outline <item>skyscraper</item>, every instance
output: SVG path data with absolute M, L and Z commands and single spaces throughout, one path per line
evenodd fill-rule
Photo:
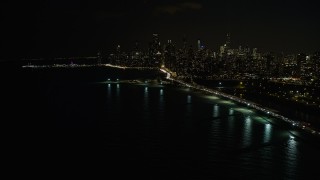
M 305 74 L 306 72 L 305 73 L 306 68 L 305 70 L 306 64 L 306 54 L 302 53 L 299 53 L 297 56 L 297 68 L 298 76 L 303 77 L 307 74 Z
M 198 39 L 197 44 L 198 50 L 201 50 L 201 43 L 200 39 Z
M 159 38 L 159 34 L 155 33 L 153 35 L 153 39 L 151 43 L 150 44 L 150 64 L 154 66 L 160 66 L 158 65 L 162 64 L 162 58 L 161 60 L 162 54 L 162 50 Z
M 230 49 L 231 47 L 231 40 L 230 33 L 227 33 L 226 46 L 227 49 Z
M 159 38 L 159 34 L 155 33 L 154 32 L 153 37 L 151 44 L 151 51 L 152 55 L 154 55 L 158 53 L 159 52 L 161 52 L 161 46 Z

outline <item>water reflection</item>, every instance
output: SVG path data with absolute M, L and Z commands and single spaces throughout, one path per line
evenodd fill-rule
M 234 111 L 231 107 L 229 110 L 229 114 L 230 116 L 234 115 Z
M 160 93 L 159 100 L 160 105 L 162 105 L 164 100 L 164 95 L 163 97 L 164 92 L 163 94 L 163 89 L 160 89 Z
M 219 107 L 216 103 L 213 108 L 213 117 L 215 118 L 219 116 Z
M 120 85 L 118 83 L 116 87 L 117 88 L 116 91 L 117 94 L 116 94 L 118 98 L 120 95 Z
M 147 98 L 148 96 L 148 87 L 145 87 L 144 90 L 144 97 Z
M 264 135 L 263 142 L 266 143 L 270 141 L 272 132 L 272 128 L 270 124 L 265 124 L 264 133 Z
M 146 119 L 148 116 L 149 118 L 149 96 L 148 87 L 144 87 L 144 98 L 143 107 Z
M 211 135 L 210 142 L 212 146 L 213 144 L 213 147 L 220 146 L 221 146 L 220 142 L 222 141 L 221 135 L 220 134 L 222 129 L 221 128 L 221 121 L 218 119 L 214 120 L 213 120 L 211 124 L 211 132 L 210 132 L 212 136 Z
M 234 138 L 235 140 L 234 136 L 235 122 L 235 116 L 230 116 L 228 117 L 227 130 L 227 134 L 228 138 L 229 138 L 227 142 L 228 142 L 230 147 L 232 147 L 234 143 Z
M 112 93 L 111 88 L 111 84 L 108 84 L 108 98 L 111 98 L 111 91 Z
M 112 88 L 111 84 L 108 84 L 107 87 L 107 108 L 108 106 L 107 111 L 109 113 L 113 111 L 112 108 L 113 107 L 112 104 L 112 100 L 111 102 L 112 98 Z
M 250 116 L 247 116 L 245 119 L 244 123 L 244 127 L 243 142 L 243 146 L 246 147 L 250 145 L 251 143 L 251 139 L 252 135 L 251 137 L 252 129 L 252 121 Z
M 188 95 L 187 98 L 187 103 L 190 104 L 191 102 L 191 95 Z
M 164 114 L 165 113 L 164 102 L 163 89 L 160 89 L 159 104 L 159 111 L 161 112 L 160 115 L 160 116 Z
M 294 175 L 296 171 L 297 165 L 298 156 L 297 155 L 297 143 L 299 143 L 295 140 L 294 136 L 290 135 L 289 134 L 289 138 L 286 145 L 286 160 L 287 158 L 286 168 L 285 170 L 287 175 L 290 176 Z
M 108 117 L 114 116 L 125 113 L 130 106 L 119 106 L 119 112 L 115 96 L 118 89 L 122 98 L 120 103 L 133 102 L 137 101 L 138 116 L 142 123 L 136 123 L 133 133 L 141 133 L 135 137 L 142 138 L 137 140 L 143 146 L 148 144 L 146 152 L 153 148 L 152 153 L 158 151 L 167 150 L 160 155 L 151 155 L 155 158 L 163 158 L 162 154 L 167 155 L 167 151 L 174 147 L 177 153 L 181 150 L 182 154 L 180 159 L 184 158 L 188 162 L 193 163 L 194 159 L 198 160 L 200 156 L 207 162 L 200 162 L 204 164 L 205 171 L 216 172 L 214 168 L 226 169 L 232 167 L 239 176 L 249 176 L 253 173 L 259 173 L 268 175 L 274 177 L 293 179 L 296 174 L 306 175 L 305 169 L 313 166 L 309 164 L 301 168 L 300 164 L 307 164 L 304 152 L 309 153 L 308 147 L 302 146 L 304 142 L 291 139 L 287 133 L 287 129 L 283 130 L 282 128 L 268 123 L 269 119 L 259 115 L 242 106 L 221 104 L 219 100 L 211 100 L 200 98 L 196 94 L 189 92 L 181 92 L 184 94 L 178 94 L 169 88 L 163 87 L 134 86 L 138 91 L 132 91 L 132 87 L 123 84 L 117 85 L 116 83 L 107 85 L 108 96 L 113 98 L 107 104 Z M 177 117 L 183 120 L 179 124 L 169 121 Z M 320 157 L 315 154 L 311 157 L 317 161 Z M 175 159 L 167 159 L 173 161 L 177 164 L 182 162 Z M 225 179 L 231 179 L 231 175 L 227 174 Z M 163 136 L 167 132 L 172 133 L 167 136 Z M 167 142 L 162 146 L 158 142 Z M 205 123 L 198 125 L 200 120 Z M 137 92 L 137 97 L 131 93 Z M 171 136 L 173 140 L 167 143 Z M 237 151 L 239 148 L 245 148 L 241 151 Z M 297 149 L 297 144 L 302 143 Z M 195 138 L 190 140 L 189 137 Z M 190 150 L 190 147 L 195 148 Z M 120 130 L 124 128 L 119 127 Z
M 187 98 L 186 113 L 185 113 L 187 117 L 190 117 L 192 114 L 192 106 L 191 101 L 192 103 L 192 99 L 191 95 L 188 95 Z

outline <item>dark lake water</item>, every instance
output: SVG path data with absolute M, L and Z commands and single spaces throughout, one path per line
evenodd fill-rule
M 98 174 L 104 178 L 117 179 L 125 178 L 152 179 L 305 179 L 309 177 L 320 178 L 318 171 L 318 164 L 320 160 L 320 149 L 317 142 L 305 140 L 304 135 L 281 124 L 278 119 L 273 119 L 254 110 L 234 103 L 228 100 L 194 91 L 188 88 L 157 84 L 130 84 L 126 83 L 55 81 L 46 82 L 42 81 L 25 81 L 12 83 L 16 89 L 6 97 L 8 110 L 4 112 L 11 115 L 5 120 L 13 120 L 9 136 L 13 137 L 10 143 L 14 161 L 10 163 L 25 169 L 28 174 L 38 174 L 43 171 L 48 175 L 61 175 L 65 173 L 72 176 L 85 174 L 94 176 Z M 11 100 L 12 94 L 20 94 Z M 292 136 L 295 132 L 299 137 Z

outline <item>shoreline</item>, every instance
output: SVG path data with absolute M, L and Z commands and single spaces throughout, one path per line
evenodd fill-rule
M 254 102 L 247 100 L 222 92 L 212 89 L 206 87 L 195 83 L 192 84 L 184 82 L 184 81 L 171 78 L 171 74 L 169 70 L 163 68 L 159 69 L 164 73 L 168 74 L 167 75 L 166 79 L 170 80 L 187 87 L 197 90 L 205 92 L 228 99 L 254 109 L 260 111 L 258 112 L 264 113 L 269 116 L 271 116 L 277 119 L 279 119 L 285 122 L 289 125 L 291 124 L 294 128 L 298 128 L 300 131 L 305 132 L 316 137 L 316 138 L 320 138 L 320 132 L 315 130 L 313 127 L 311 127 L 309 123 L 299 122 L 300 121 L 295 121 L 286 117 L 275 112 L 275 110 L 264 107 Z M 298 136 L 292 133 L 290 133 L 293 135 Z
M 169 70 L 165 68 L 145 67 L 126 67 L 116 66 L 109 64 L 103 64 L 99 65 L 61 65 L 41 66 L 37 66 L 31 65 L 22 66 L 22 68 L 40 69 L 47 68 L 68 68 L 99 67 L 107 67 L 126 70 L 124 69 L 147 70 L 157 70 L 161 73 L 167 74 L 164 78 L 168 80 L 172 83 L 175 82 L 186 87 L 187 87 L 204 92 L 231 100 L 240 104 L 254 109 L 268 116 L 281 120 L 289 125 L 291 125 L 295 128 L 314 136 L 320 139 L 320 131 L 318 131 L 314 128 L 308 123 L 297 121 L 290 119 L 280 114 L 278 114 L 277 110 L 271 109 L 263 106 L 252 101 L 246 100 L 229 94 L 212 89 L 205 86 L 194 83 L 187 83 L 174 77 L 175 78 L 171 78 L 173 73 Z

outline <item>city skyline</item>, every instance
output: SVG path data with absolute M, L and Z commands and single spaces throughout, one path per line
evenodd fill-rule
M 252 52 L 253 50 L 262 54 L 266 54 L 270 53 L 279 56 L 297 56 L 300 54 L 311 55 L 319 53 L 320 49 L 313 51 L 308 52 L 308 51 L 287 52 L 281 51 L 270 51 L 265 48 L 252 46 L 252 45 L 239 42 L 235 43 L 232 35 L 230 32 L 226 32 L 220 44 L 217 44 L 215 48 L 210 47 L 207 41 L 203 39 L 197 38 L 190 40 L 187 35 L 183 35 L 176 41 L 171 39 L 178 39 L 176 38 L 162 39 L 161 34 L 157 33 L 153 33 L 146 35 L 147 41 L 143 42 L 144 41 L 137 40 L 123 44 L 117 43 L 108 46 L 108 49 L 97 49 L 93 50 L 90 54 L 68 54 L 70 55 L 59 54 L 51 56 L 21 56 L 15 60 L 39 60 L 52 59 L 87 58 L 96 58 L 97 55 L 106 57 L 121 49 L 121 52 L 129 53 L 135 51 L 136 51 L 138 47 L 140 52 L 145 52 L 149 51 L 150 46 L 153 42 L 153 36 L 157 35 L 159 39 L 161 51 L 165 51 L 164 50 L 168 44 L 172 44 L 177 50 L 181 49 L 185 46 L 196 51 L 200 49 L 210 51 L 210 52 L 219 54 L 222 46 L 227 46 L 231 50 L 248 49 Z M 0 60 L 5 60 L 4 58 Z
M 32 57 L 88 56 L 94 54 L 98 51 L 104 51 L 113 50 L 114 44 L 121 44 L 124 49 L 130 49 L 135 41 L 148 42 L 152 39 L 148 36 L 153 33 L 159 33 L 163 42 L 169 39 L 177 43 L 181 42 L 185 34 L 191 44 L 196 44 L 197 39 L 201 39 L 209 49 L 217 49 L 225 40 L 225 34 L 230 31 L 233 44 L 254 47 L 267 51 L 290 53 L 312 53 L 319 50 L 319 38 L 320 26 L 318 22 L 319 12 L 316 8 L 315 2 L 301 1 L 264 1 L 258 2 L 250 1 L 228 1 L 224 2 L 200 1 L 167 1 L 137 0 L 139 1 L 87 2 L 67 1 L 69 2 L 56 1 L 34 2 L 1 2 L 1 14 L 4 31 L 1 42 L 3 51 L 1 59 Z M 147 47 L 147 43 L 142 45 Z
M 169 39 L 166 43 L 161 43 L 161 35 L 155 33 L 151 35 L 153 40 L 149 42 L 147 48 L 142 48 L 140 42 L 135 42 L 132 46 L 130 50 L 123 50 L 122 45 L 115 45 L 111 53 L 99 52 L 95 56 L 85 57 L 74 56 L 70 57 L 40 58 L 26 58 L 22 59 L 24 64 L 28 64 L 32 67 L 35 65 L 43 65 L 84 66 L 91 64 L 101 65 L 106 64 L 110 64 L 123 67 L 151 67 L 156 68 L 165 67 L 171 69 L 177 75 L 181 77 L 186 78 L 192 81 L 193 78 L 202 79 L 267 79 L 278 78 L 282 80 L 294 81 L 299 84 L 307 84 L 317 86 L 319 85 L 320 52 L 309 53 L 289 54 L 270 52 L 264 52 L 257 48 L 248 46 L 232 46 L 232 38 L 230 33 L 226 33 L 225 42 L 220 45 L 219 49 L 214 50 L 208 49 L 204 43 L 199 38 L 193 46 L 184 36 L 182 46 L 177 46 L 175 42 Z
M 277 54 L 290 55 L 294 54 L 297 55 L 302 53 L 307 54 L 319 53 L 320 49 L 316 49 L 315 51 L 304 51 L 290 52 L 286 52 L 282 50 L 278 51 L 274 51 L 266 49 L 265 47 L 259 47 L 250 45 L 252 44 L 247 44 L 243 42 L 234 42 L 234 39 L 239 39 L 236 37 L 234 38 L 230 32 L 225 32 L 222 38 L 221 42 L 214 47 L 209 46 L 210 43 L 205 39 L 197 38 L 188 39 L 188 35 L 184 34 L 176 42 L 177 37 L 167 38 L 169 39 L 164 39 L 160 33 L 154 32 L 155 33 L 146 34 L 147 41 L 143 41 L 137 40 L 123 44 L 119 43 L 113 44 L 111 48 L 100 51 L 96 51 L 99 53 L 103 52 L 107 53 L 113 53 L 120 45 L 122 52 L 128 52 L 135 51 L 138 45 L 141 51 L 148 51 L 148 50 L 153 42 L 154 41 L 153 36 L 156 35 L 161 47 L 164 47 L 169 44 L 173 44 L 177 49 L 182 48 L 187 45 L 187 47 L 195 50 L 204 49 L 209 50 L 213 52 L 217 52 L 217 53 L 221 50 L 221 46 L 228 46 L 229 49 L 247 48 L 256 49 L 261 53 L 273 53 Z

